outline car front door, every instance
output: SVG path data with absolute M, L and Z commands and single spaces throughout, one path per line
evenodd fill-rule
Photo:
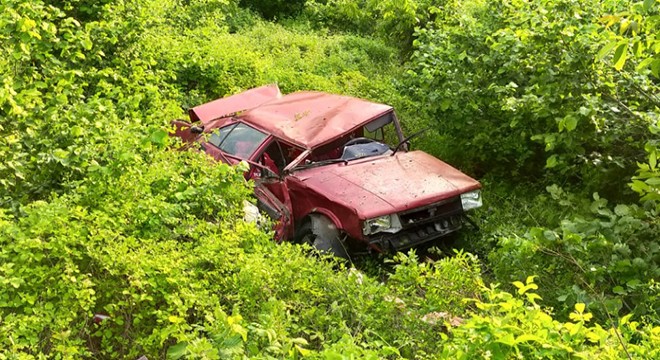
M 257 157 L 250 176 L 255 182 L 255 195 L 257 198 L 257 205 L 261 211 L 265 212 L 274 222 L 275 240 L 279 242 L 285 239 L 292 239 L 294 232 L 294 221 L 292 211 L 292 205 L 288 189 L 283 177 L 283 169 L 291 160 L 292 155 L 296 155 L 300 150 L 294 148 L 288 145 L 273 139 L 265 148 L 261 154 Z
M 291 238 L 293 231 L 293 221 L 291 203 L 285 183 L 279 177 L 262 177 L 255 179 L 255 187 L 254 192 L 257 199 L 257 206 L 261 211 L 265 213 L 274 221 L 273 228 L 275 232 L 275 240 L 280 243 L 282 240 Z M 274 193 L 285 194 L 281 198 Z

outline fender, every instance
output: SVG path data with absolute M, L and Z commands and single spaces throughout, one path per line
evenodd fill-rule
M 334 213 L 327 209 L 323 208 L 313 208 L 306 216 L 313 220 L 316 218 L 325 218 L 329 220 L 336 229 L 344 230 L 339 219 L 335 215 Z

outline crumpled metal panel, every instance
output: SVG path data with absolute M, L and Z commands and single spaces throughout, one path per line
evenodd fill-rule
M 281 97 L 281 92 L 276 84 L 268 85 L 251 89 L 238 94 L 216 100 L 194 107 L 189 110 L 189 114 L 190 118 L 193 122 L 197 121 L 201 121 L 204 126 L 211 122 L 211 121 L 234 113 L 247 110 L 259 106 L 269 101 L 277 99 Z
M 326 197 L 355 210 L 361 220 L 404 211 L 432 204 L 481 187 L 480 183 L 433 156 L 420 151 L 411 152 L 400 152 L 392 156 L 388 155 L 302 170 L 293 174 L 310 188 Z
M 328 143 L 364 125 L 374 119 L 392 110 L 391 106 L 351 97 L 319 92 L 296 92 L 253 108 L 241 114 L 238 118 L 291 143 L 307 149 L 313 149 Z

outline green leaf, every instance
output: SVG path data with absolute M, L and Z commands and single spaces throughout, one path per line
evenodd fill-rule
M 301 345 L 309 345 L 308 341 L 306 339 L 298 337 L 291 340 L 292 342 L 293 343 Z
M 660 78 L 660 59 L 654 59 L 654 60 L 651 64 L 651 71 L 653 75 L 657 78 Z
M 660 177 L 653 177 L 648 179 L 644 182 L 652 186 L 656 186 L 660 185 Z
M 655 168 L 657 164 L 657 155 L 656 151 L 652 151 L 649 156 L 649 164 L 651 169 Z
M 223 347 L 226 348 L 232 348 L 240 346 L 243 343 L 241 335 L 237 334 L 238 335 L 230 336 L 224 339 L 223 343 Z
M 20 43 L 19 47 L 23 52 L 24 53 L 29 55 L 30 53 L 29 45 L 28 45 L 24 43 Z
M 558 160 L 557 155 L 553 155 L 549 157 L 546 162 L 546 168 L 553 168 L 558 165 Z
M 524 288 L 525 287 L 525 283 L 524 285 L 523 283 L 519 281 L 516 281 L 512 283 L 515 287 L 519 289 L 519 290 Z
M 625 18 L 620 22 L 620 27 L 619 32 L 620 34 L 624 34 L 628 29 L 632 23 L 631 21 Z
M 630 185 L 632 190 L 638 193 L 644 193 L 648 191 L 649 189 L 649 185 L 642 181 L 638 180 L 633 180 L 631 184 Z
M 82 136 L 84 133 L 84 129 L 80 126 L 73 126 L 71 129 L 71 135 L 75 136 L 76 137 Z
M 652 7 L 656 0 L 644 0 L 643 5 L 644 12 L 645 11 L 649 11 Z
M 535 293 L 528 293 L 524 294 L 526 295 L 529 302 L 534 303 L 535 303 L 536 300 L 542 300 L 542 297 L 539 295 Z
M 616 47 L 617 43 L 617 42 L 612 41 L 604 46 L 598 53 L 596 57 L 597 60 L 601 60 L 606 56 Z
M 296 350 L 304 357 L 310 355 L 311 353 L 311 351 L 302 347 L 298 345 L 295 345 Z
M 621 295 L 625 295 L 627 293 L 623 287 L 621 286 L 616 286 L 611 290 L 616 294 Z
M 167 351 L 167 359 L 172 359 L 174 360 L 179 359 L 185 356 L 187 352 L 187 342 L 181 342 L 179 343 L 169 347 Z
M 591 112 L 592 111 L 588 108 L 583 106 L 581 106 L 579 110 L 579 113 L 584 116 L 588 116 Z
M 543 339 L 542 339 L 538 336 L 530 334 L 524 334 L 519 336 L 515 339 L 515 343 L 518 344 L 523 342 L 534 341 L 541 343 L 543 343 Z
M 91 50 L 91 49 L 93 45 L 92 41 L 88 39 L 83 39 L 81 43 L 82 43 L 83 47 L 87 50 Z
M 636 71 L 639 72 L 651 65 L 655 59 L 651 57 L 649 58 L 648 58 L 639 63 L 637 67 L 636 66 Z
M 330 351 L 325 351 L 324 354 L 324 359 L 327 360 L 343 360 L 344 358 L 341 354 L 336 352 Z
M 576 129 L 578 119 L 576 117 L 572 116 L 568 116 L 565 120 L 565 126 L 568 131 L 572 131 Z
M 177 324 L 182 322 L 185 320 L 182 318 L 174 315 L 170 315 L 168 318 L 169 321 L 175 324 Z
M 620 204 L 615 207 L 614 212 L 619 216 L 625 216 L 630 214 L 629 207 L 625 205 L 621 204 Z
M 545 230 L 543 233 L 544 238 L 550 241 L 556 241 L 557 239 L 557 235 L 554 231 L 550 230 Z
M 620 319 L 620 324 L 623 325 L 629 322 L 629 321 L 633 314 L 629 314 L 624 316 Z
M 628 44 L 624 42 L 625 43 L 620 43 L 615 52 L 613 59 L 614 64 L 614 68 L 617 70 L 621 70 L 623 67 L 625 63 L 627 56 L 627 52 Z
M 149 138 L 150 142 L 151 142 L 156 145 L 160 146 L 164 146 L 166 143 L 168 136 L 168 132 L 162 129 L 157 129 L 156 131 L 152 132 Z
M 394 347 L 390 346 L 384 346 L 381 350 L 381 352 L 385 355 L 394 355 L 401 356 L 401 355 L 398 349 Z
M 510 346 L 514 346 L 516 343 L 516 341 L 513 334 L 511 333 L 506 333 L 506 335 L 496 340 L 496 342 L 497 342 Z
M 593 343 L 597 343 L 601 340 L 601 336 L 595 332 L 591 331 L 586 334 L 586 335 L 589 341 Z
M 440 104 L 440 109 L 443 111 L 445 111 L 449 109 L 452 103 L 453 102 L 449 99 L 443 99 Z

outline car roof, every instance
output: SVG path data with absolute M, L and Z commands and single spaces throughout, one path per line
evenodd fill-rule
M 215 112 L 217 118 L 232 112 L 244 111 L 234 115 L 235 118 L 268 132 L 281 139 L 307 149 L 313 149 L 326 144 L 354 130 L 387 113 L 393 111 L 391 106 L 348 96 L 311 91 L 303 91 L 282 96 L 276 86 L 271 85 L 257 88 L 224 99 L 216 100 L 216 105 L 214 111 L 209 111 L 209 105 L 213 102 L 191 109 L 191 119 L 204 121 L 204 119 L 194 118 L 195 109 L 204 109 L 208 123 L 213 119 L 213 115 L 209 112 Z M 251 105 L 249 109 L 235 109 L 236 105 L 229 111 L 224 111 L 222 106 L 217 106 L 218 101 L 231 99 L 232 104 L 242 103 L 246 106 Z M 266 97 L 270 97 L 269 101 L 264 101 Z

